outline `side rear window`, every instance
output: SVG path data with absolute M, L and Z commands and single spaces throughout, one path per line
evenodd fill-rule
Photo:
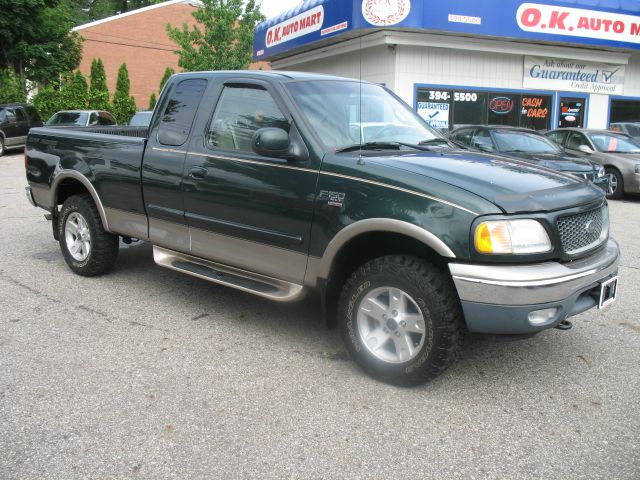
M 254 133 L 261 128 L 274 127 L 289 131 L 289 125 L 285 117 L 280 110 L 269 92 L 261 88 L 256 88 L 252 86 L 227 86 L 223 90 L 215 110 L 207 135 L 207 146 L 211 148 L 220 148 L 248 152 L 252 152 L 252 138 Z
M 184 144 L 188 138 L 191 127 L 199 104 L 207 85 L 206 79 L 189 79 L 180 81 L 172 91 L 161 118 L 158 133 L 158 142 L 164 145 L 178 146 Z
M 559 132 L 551 132 L 545 135 L 547 136 L 547 137 L 556 143 L 560 145 L 562 145 L 567 135 L 567 132 L 563 132 L 557 131 Z
M 31 123 L 39 123 L 42 121 L 41 120 L 37 112 L 34 107 L 30 106 L 26 106 L 25 109 L 27 115 Z
M 452 140 L 465 145 L 471 145 L 471 140 L 472 134 L 474 130 L 472 129 L 463 129 L 456 132 L 451 136 Z
M 16 108 L 15 113 L 16 111 L 16 116 L 18 121 L 27 121 L 27 117 L 23 109 L 21 108 Z

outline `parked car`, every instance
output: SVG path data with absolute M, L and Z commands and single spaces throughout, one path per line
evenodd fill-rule
M 607 187 L 607 181 L 603 167 L 584 158 L 579 155 L 565 152 L 554 142 L 550 140 L 543 135 L 533 130 L 508 126 L 498 126 L 472 125 L 454 129 L 449 136 L 450 141 L 461 147 L 479 151 L 497 153 L 555 170 L 575 175 L 586 180 L 591 181 L 606 191 Z
M 640 141 L 640 122 L 618 122 L 610 124 L 610 130 L 617 131 L 625 133 L 633 138 L 637 141 Z
M 153 111 L 140 111 L 135 113 L 134 113 L 130 120 L 129 119 L 128 125 L 133 126 L 149 126 L 152 117 Z
M 383 86 L 343 78 L 295 72 L 187 72 L 172 76 L 164 87 L 149 130 L 142 135 L 139 127 L 107 127 L 103 130 L 40 128 L 30 132 L 25 156 L 28 201 L 46 210 L 67 265 L 80 276 L 95 276 L 111 270 L 117 258 L 120 236 L 129 243 L 134 237 L 151 243 L 157 265 L 276 301 L 291 302 L 315 291 L 330 324 L 337 320 L 350 355 L 367 372 L 381 380 L 404 385 L 416 385 L 436 376 L 455 360 L 466 331 L 527 336 L 552 327 L 571 328 L 567 318 L 616 300 L 619 245 L 609 237 L 609 214 L 604 192 L 586 181 L 521 161 L 454 149 L 416 113 Z M 368 121 L 389 124 L 402 136 L 395 139 L 387 127 L 385 140 L 373 136 L 367 144 L 350 127 L 363 104 L 376 106 Z
M 67 110 L 65 111 L 59 111 L 47 120 L 46 125 L 51 126 L 93 126 L 98 125 L 102 126 L 117 125 L 116 121 L 110 113 L 106 111 L 88 110 Z
M 35 108 L 31 105 L 19 103 L 13 103 L 11 104 L 0 104 L 0 157 L 8 149 L 23 147 L 26 141 L 29 130 L 33 127 L 41 127 L 43 124 Z
M 568 152 L 584 157 L 603 166 L 605 170 L 608 181 L 607 197 L 611 199 L 619 199 L 625 194 L 640 194 L 640 143 L 628 135 L 620 132 L 614 132 L 607 130 L 593 130 L 577 128 L 564 128 L 550 131 L 544 134 L 549 138 L 564 148 Z

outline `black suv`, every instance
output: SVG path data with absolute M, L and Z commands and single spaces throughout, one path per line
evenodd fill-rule
M 0 104 L 0 156 L 4 154 L 5 149 L 22 147 L 26 142 L 27 135 L 31 127 L 41 127 L 43 123 L 34 107 L 26 104 L 12 103 L 14 104 Z

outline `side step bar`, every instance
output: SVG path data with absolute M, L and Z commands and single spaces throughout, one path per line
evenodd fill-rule
M 303 286 L 224 265 L 153 245 L 154 262 L 158 265 L 206 280 L 234 288 L 279 302 L 289 302 L 301 299 L 305 292 Z

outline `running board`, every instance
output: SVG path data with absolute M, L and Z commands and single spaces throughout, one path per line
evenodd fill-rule
M 227 286 L 273 300 L 281 302 L 290 302 L 300 299 L 304 294 L 303 286 L 224 265 L 153 245 L 153 252 L 155 264 L 209 281 Z

